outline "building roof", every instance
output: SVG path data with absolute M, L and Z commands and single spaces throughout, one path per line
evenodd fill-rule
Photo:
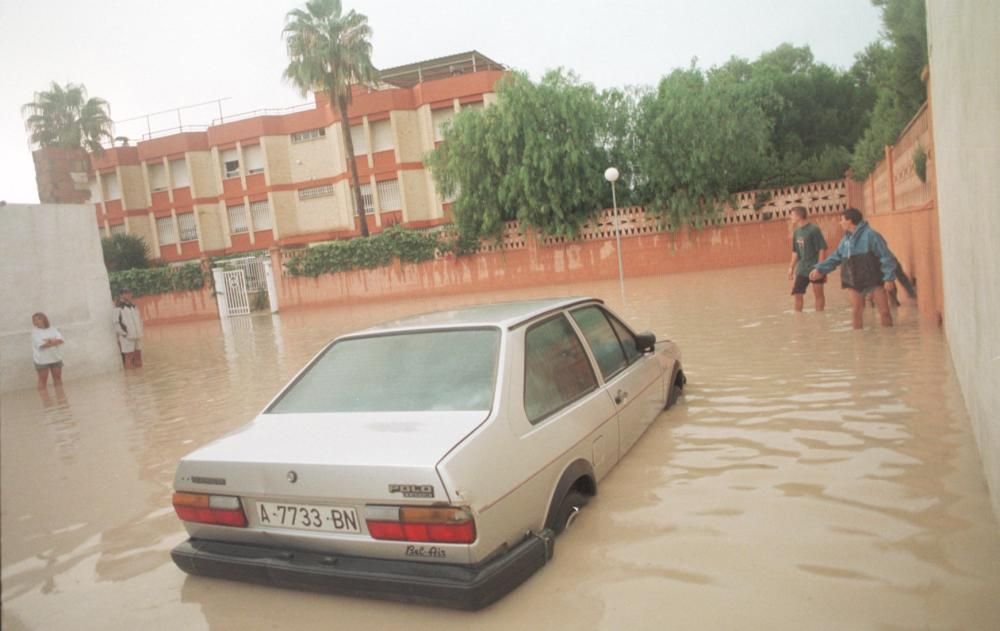
M 444 78 L 456 75 L 487 70 L 506 70 L 506 67 L 476 51 L 470 51 L 385 69 L 379 70 L 379 81 L 400 87 L 409 88 L 420 82 Z

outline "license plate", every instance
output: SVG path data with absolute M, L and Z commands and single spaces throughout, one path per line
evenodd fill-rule
M 324 532 L 353 533 L 360 533 L 359 520 L 356 512 L 353 508 L 341 507 L 257 502 L 257 519 L 260 526 L 265 527 L 288 528 Z

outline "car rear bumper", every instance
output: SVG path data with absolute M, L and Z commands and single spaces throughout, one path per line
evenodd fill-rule
M 174 548 L 170 553 L 177 566 L 189 574 L 245 581 L 291 588 L 424 603 L 473 610 L 487 606 L 512 590 L 545 564 L 552 557 L 553 533 L 547 530 L 528 538 L 510 551 L 480 566 L 464 566 L 319 554 L 252 545 L 190 539 Z

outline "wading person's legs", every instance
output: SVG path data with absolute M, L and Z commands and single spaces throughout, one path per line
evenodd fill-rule
M 815 301 L 815 307 L 816 311 L 823 311 L 825 308 L 825 300 L 824 287 L 822 283 L 814 283 L 812 284 Z
M 848 287 L 848 296 L 850 301 L 852 314 L 852 325 L 854 329 L 859 329 L 863 328 L 864 297 L 859 291 Z
M 791 293 L 793 297 L 793 307 L 795 312 L 799 312 L 803 311 L 804 295 L 809 282 L 808 277 L 795 275 Z
M 60 386 L 62 383 L 62 379 L 61 375 L 62 371 L 62 366 L 58 365 L 53 365 L 51 368 L 52 377 L 54 386 Z
M 45 389 L 47 386 L 48 377 L 50 371 L 48 367 L 46 367 L 37 369 L 37 389 Z
M 893 322 L 891 312 L 889 306 L 889 302 L 888 293 L 880 286 L 872 290 L 871 295 L 879 314 L 881 325 L 887 327 L 893 326 Z

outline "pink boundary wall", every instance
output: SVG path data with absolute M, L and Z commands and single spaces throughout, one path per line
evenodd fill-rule
M 138 297 L 134 301 L 140 311 L 145 325 L 152 325 L 219 318 L 217 304 L 210 285 L 200 290 L 177 292 Z
M 397 261 L 387 268 L 327 274 L 314 278 L 280 275 L 276 280 L 281 310 L 351 301 L 355 302 L 433 294 L 453 294 L 618 278 L 617 257 L 614 237 L 539 246 L 529 234 L 520 248 L 499 250 L 465 257 L 449 257 L 417 264 L 401 264 Z M 640 276 L 772 263 L 787 262 L 791 255 L 790 232 L 786 214 L 768 221 L 682 230 L 676 233 L 660 232 L 621 237 L 624 276 Z M 811 217 L 823 230 L 832 246 L 841 238 L 837 213 Z M 276 249 L 271 252 L 274 269 L 281 269 L 281 253 Z

